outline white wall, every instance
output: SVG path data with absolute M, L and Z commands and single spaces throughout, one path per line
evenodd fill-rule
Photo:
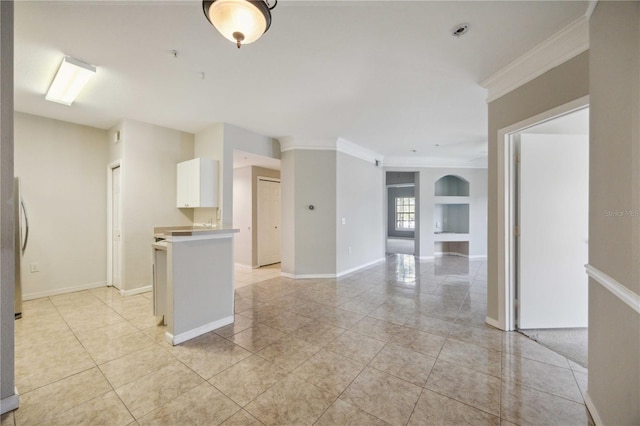
M 107 131 L 17 112 L 15 116 L 15 175 L 21 178 L 22 192 L 28 209 L 30 230 L 28 246 L 22 261 L 23 299 L 30 299 L 106 284 L 106 165 L 108 157 Z M 31 273 L 29 267 L 31 263 L 39 264 L 40 272 Z
M 372 163 L 346 154 L 341 152 L 337 152 L 336 183 L 336 271 L 338 275 L 384 259 L 385 244 L 384 213 L 384 173 L 382 167 L 377 167 Z M 345 223 L 341 223 L 344 217 Z
M 435 240 L 434 236 L 436 216 L 435 199 L 435 182 L 445 175 L 453 175 L 461 177 L 470 183 L 469 208 L 469 257 L 474 258 L 482 258 L 487 256 L 487 169 L 471 168 L 438 168 L 424 167 L 411 169 L 389 168 L 388 171 L 414 171 L 418 173 L 418 183 L 415 188 L 419 196 L 419 204 L 418 213 L 420 223 L 416 238 L 419 255 L 422 259 L 432 259 L 434 255 Z
M 194 158 L 194 138 L 192 134 L 131 120 L 126 120 L 108 133 L 112 134 L 117 130 L 121 130 L 121 142 L 114 145 L 113 138 L 109 139 L 113 152 L 110 156 L 111 161 L 119 150 L 123 156 L 122 176 L 123 260 L 122 290 L 126 292 L 151 285 L 152 279 L 152 262 L 150 245 L 153 241 L 153 228 L 159 226 L 172 226 L 191 225 L 193 221 L 193 209 L 176 209 L 176 163 Z M 103 188 L 102 193 L 103 199 L 105 193 Z

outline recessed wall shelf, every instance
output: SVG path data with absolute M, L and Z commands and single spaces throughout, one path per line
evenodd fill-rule
M 434 194 L 436 197 L 443 196 L 449 197 L 460 196 L 468 197 L 470 193 L 469 182 L 462 178 L 454 175 L 445 175 L 434 183 L 435 189 Z
M 470 185 L 468 181 L 458 176 L 452 175 L 446 175 L 434 182 L 434 255 L 452 255 L 469 256 L 469 234 L 470 212 Z

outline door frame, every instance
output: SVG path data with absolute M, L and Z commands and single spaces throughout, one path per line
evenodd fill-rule
M 415 217 L 414 240 L 414 255 L 417 259 L 426 260 L 421 258 L 420 253 L 420 237 L 421 233 L 420 229 L 421 219 L 420 184 L 420 171 L 414 168 L 404 169 L 393 167 L 395 168 L 384 169 L 383 172 L 383 228 L 384 254 L 385 258 L 388 248 L 388 201 L 388 188 L 391 187 L 405 185 L 403 184 L 396 184 L 386 185 L 386 179 L 387 173 L 399 172 L 414 173 L 414 179 Z M 433 259 L 425 259 L 429 261 Z
M 120 204 L 122 208 L 122 202 L 124 189 L 122 184 L 124 171 L 122 159 L 109 163 L 107 166 L 107 286 L 113 286 L 113 255 L 113 228 L 112 224 L 113 186 L 113 179 L 114 169 L 120 168 L 120 186 L 121 190 L 120 194 L 121 202 Z M 121 249 L 119 262 L 121 271 L 123 270 L 123 260 L 122 251 Z M 120 228 L 122 231 L 122 213 L 120 219 Z
M 514 135 L 534 126 L 585 108 L 589 106 L 589 96 L 587 95 L 534 116 L 499 130 L 498 135 L 497 155 L 499 168 L 502 158 L 503 188 L 504 200 L 503 204 L 504 224 L 502 228 L 504 251 L 502 259 L 497 259 L 499 263 L 504 261 L 503 284 L 498 286 L 498 324 L 494 324 L 491 319 L 487 318 L 488 323 L 506 331 L 512 331 L 516 329 L 515 303 L 516 287 L 516 264 L 517 260 L 515 228 L 517 222 L 516 211 L 516 164 Z
M 256 235 L 255 233 L 256 241 L 256 263 L 258 268 L 263 266 L 267 266 L 269 264 L 261 265 L 260 258 L 260 240 L 259 235 L 260 231 L 259 226 L 259 215 L 260 185 L 260 181 L 264 181 L 273 182 L 277 183 L 281 185 L 281 179 L 277 178 L 262 176 L 256 176 L 256 206 L 255 210 L 256 218 Z M 282 200 L 281 198 L 280 214 L 282 214 Z M 282 246 L 282 237 L 278 243 Z M 281 248 L 281 254 L 282 252 L 282 247 Z

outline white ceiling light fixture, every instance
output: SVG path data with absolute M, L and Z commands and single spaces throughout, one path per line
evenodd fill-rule
M 271 15 L 270 11 L 278 4 L 276 0 L 272 7 L 267 0 L 205 0 L 203 3 L 203 10 L 206 17 L 211 24 L 227 39 L 236 43 L 238 48 L 243 44 L 248 44 L 257 40 L 269 29 L 271 22 Z
M 96 73 L 96 67 L 73 58 L 65 56 L 50 86 L 45 98 L 48 100 L 70 106 L 83 88 L 90 79 Z

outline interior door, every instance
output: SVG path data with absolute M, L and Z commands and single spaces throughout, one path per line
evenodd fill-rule
M 121 170 L 119 166 L 112 169 L 112 216 L 112 285 L 117 288 L 121 287 L 121 231 Z
M 518 240 L 518 329 L 587 327 L 588 299 L 588 281 L 584 266 L 588 261 L 588 135 L 555 135 L 521 134 L 519 177 L 519 198 L 518 221 L 520 233 Z
M 258 179 L 257 202 L 257 227 L 258 266 L 262 266 L 281 262 L 280 212 L 280 182 L 269 180 Z

